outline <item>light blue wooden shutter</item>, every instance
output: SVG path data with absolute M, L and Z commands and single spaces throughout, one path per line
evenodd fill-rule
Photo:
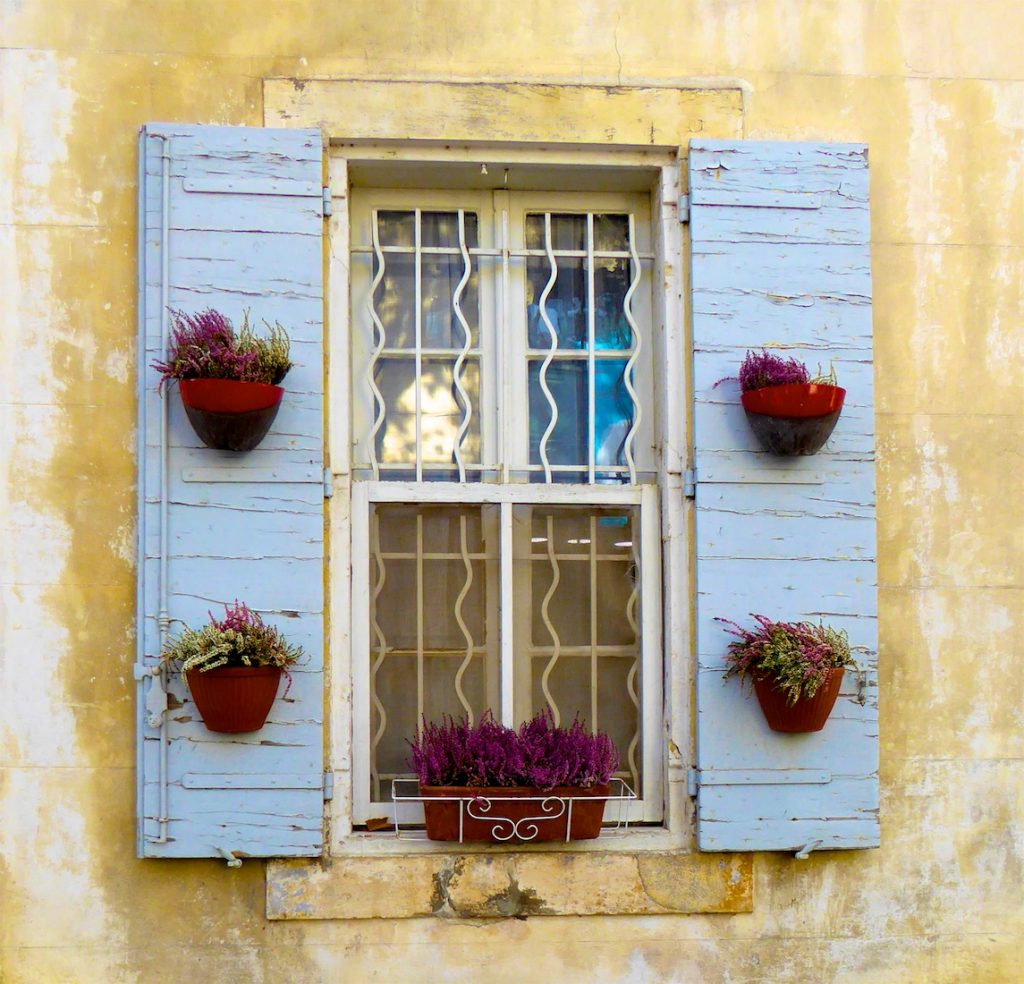
M 323 422 L 322 146 L 319 131 L 151 124 L 140 135 L 139 566 L 137 675 L 139 679 L 138 852 L 144 857 L 308 856 L 321 854 L 323 817 L 323 579 L 324 575 Z M 171 705 L 162 727 L 150 725 L 150 714 L 160 703 L 159 679 L 146 675 L 159 655 L 161 599 L 161 401 L 151 363 L 160 353 L 161 313 L 167 306 L 193 311 L 213 306 L 239 323 L 245 308 L 257 320 L 279 321 L 290 332 L 293 361 L 280 413 L 261 447 L 244 455 L 203 448 L 185 418 L 176 386 L 169 389 L 166 470 L 166 609 L 172 634 L 186 624 L 196 627 L 235 598 L 246 602 L 305 649 L 308 659 L 294 670 L 288 699 L 277 698 L 265 728 L 250 735 L 222 735 L 206 731 L 178 675 L 170 679 Z
M 877 627 L 871 301 L 867 150 L 859 145 L 700 141 L 690 147 L 696 474 L 698 843 L 702 850 L 789 850 L 878 846 Z M 722 677 L 728 636 L 715 615 L 749 624 L 755 611 L 773 618 L 823 620 L 847 629 L 868 672 L 860 689 L 858 677 L 847 671 L 841 696 L 825 729 L 816 735 L 784 735 L 769 730 L 756 700 Z M 737 382 L 714 383 L 723 377 L 735 377 L 745 351 L 765 345 L 780 346 L 812 366 L 834 364 L 848 397 L 838 426 L 823 451 L 812 457 L 774 458 L 759 450 L 740 405 Z

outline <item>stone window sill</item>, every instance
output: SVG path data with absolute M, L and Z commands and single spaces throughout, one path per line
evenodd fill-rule
M 327 862 L 270 861 L 266 873 L 267 919 L 387 919 L 431 916 L 472 919 L 562 915 L 635 915 L 750 912 L 753 906 L 752 856 L 745 854 L 704 854 L 673 851 L 615 852 L 601 851 L 511 852 L 506 849 L 500 853 L 431 853 L 336 857 Z

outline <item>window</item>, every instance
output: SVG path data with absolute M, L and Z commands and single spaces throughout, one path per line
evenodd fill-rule
M 389 815 L 390 779 L 407 774 L 408 744 L 421 718 L 478 717 L 487 710 L 513 727 L 543 708 L 564 724 L 577 715 L 613 736 L 622 756 L 620 776 L 639 794 L 630 819 L 659 822 L 663 812 L 660 505 L 656 477 L 652 326 L 652 233 L 650 193 L 393 190 L 356 187 L 351 198 L 352 587 L 353 607 L 353 822 Z

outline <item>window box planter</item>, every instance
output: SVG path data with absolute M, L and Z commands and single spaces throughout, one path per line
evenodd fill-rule
M 610 784 L 588 788 L 560 786 L 545 791 L 535 787 L 494 787 L 420 786 L 427 836 L 430 840 L 464 842 L 541 842 L 595 839 L 600 835 Z
M 277 694 L 283 668 L 276 666 L 235 667 L 218 668 L 204 672 L 193 670 L 186 673 L 187 685 L 206 729 L 219 733 L 241 733 L 257 731 L 263 727 Z
M 776 688 L 774 682 L 768 679 L 754 679 L 754 689 L 769 726 L 774 731 L 788 733 L 811 733 L 823 730 L 837 699 L 844 675 L 844 669 L 840 667 L 829 671 L 827 677 L 813 697 L 802 697 L 794 704 L 790 705 L 784 692 Z
M 258 446 L 267 434 L 277 415 L 284 392 L 283 388 L 272 384 L 223 379 L 181 379 L 179 385 L 182 401 L 188 418 L 196 433 L 206 446 L 217 449 L 241 452 L 249 451 Z
M 549 711 L 542 712 L 515 730 L 497 723 L 489 711 L 474 725 L 445 716 L 440 724 L 424 722 L 411 744 L 410 764 L 418 779 L 418 796 L 402 796 L 398 789 L 405 779 L 394 779 L 392 794 L 396 809 L 396 831 L 400 825 L 397 808 L 404 799 L 422 803 L 428 839 L 441 841 L 531 842 L 596 838 L 600 833 L 607 799 L 624 800 L 636 797 L 620 778 L 612 776 L 619 764 L 619 753 L 605 732 L 589 733 L 578 716 L 569 728 L 558 727 Z M 619 796 L 609 794 L 613 782 L 624 791 Z
M 831 435 L 839 418 L 846 393 L 845 389 L 834 385 L 819 383 L 791 383 L 769 386 L 743 392 L 741 398 L 748 422 L 762 447 L 771 454 L 783 456 L 810 455 L 820 450 Z

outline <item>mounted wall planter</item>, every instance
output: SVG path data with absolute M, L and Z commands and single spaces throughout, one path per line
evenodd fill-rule
M 724 618 L 717 618 L 736 639 L 729 643 L 725 679 L 736 676 L 742 681 L 751 682 L 769 726 L 774 731 L 792 733 L 818 732 L 822 730 L 835 704 L 847 666 L 856 667 L 846 631 L 821 623 L 780 621 L 754 614 L 755 627 L 750 629 Z
M 263 440 L 276 417 L 284 391 L 279 385 L 292 367 L 289 336 L 280 324 L 265 322 L 268 337 L 258 337 L 250 325 L 248 311 L 238 331 L 223 313 L 211 308 L 194 314 L 176 310 L 170 311 L 173 326 L 164 357 L 150 363 L 161 375 L 161 388 L 177 380 L 186 414 L 195 431 L 205 445 L 214 449 L 244 452 L 252 450 Z
M 220 379 L 183 379 L 178 381 L 182 401 L 189 420 L 197 434 L 206 446 L 217 449 L 241 452 L 253 450 L 264 439 L 277 415 L 284 392 L 282 387 L 265 383 Z
M 844 674 L 843 667 L 830 670 L 828 677 L 812 698 L 800 698 L 794 705 L 788 705 L 786 694 L 776 688 L 772 681 L 765 679 L 754 679 L 754 686 L 757 697 L 770 728 L 775 731 L 789 733 L 809 733 L 822 731 L 838 697 Z
M 287 642 L 276 627 L 267 625 L 260 614 L 238 600 L 232 605 L 226 605 L 224 617 L 219 619 L 210 614 L 210 622 L 199 628 L 186 627 L 179 636 L 165 642 L 161 659 L 168 670 L 181 672 L 204 724 L 210 731 L 228 733 L 252 732 L 262 728 L 277 694 L 281 675 L 304 654 L 302 649 Z
M 235 667 L 219 668 L 202 672 L 195 670 L 187 671 L 186 677 L 190 693 L 207 729 L 219 733 L 244 733 L 260 730 L 265 723 L 278 691 L 282 670 L 279 666 Z
M 839 418 L 846 393 L 845 389 L 833 385 L 818 383 L 789 383 L 746 391 L 741 394 L 742 403 L 749 423 L 759 442 L 766 451 L 779 456 L 811 455 L 819 451 L 831 435 Z

